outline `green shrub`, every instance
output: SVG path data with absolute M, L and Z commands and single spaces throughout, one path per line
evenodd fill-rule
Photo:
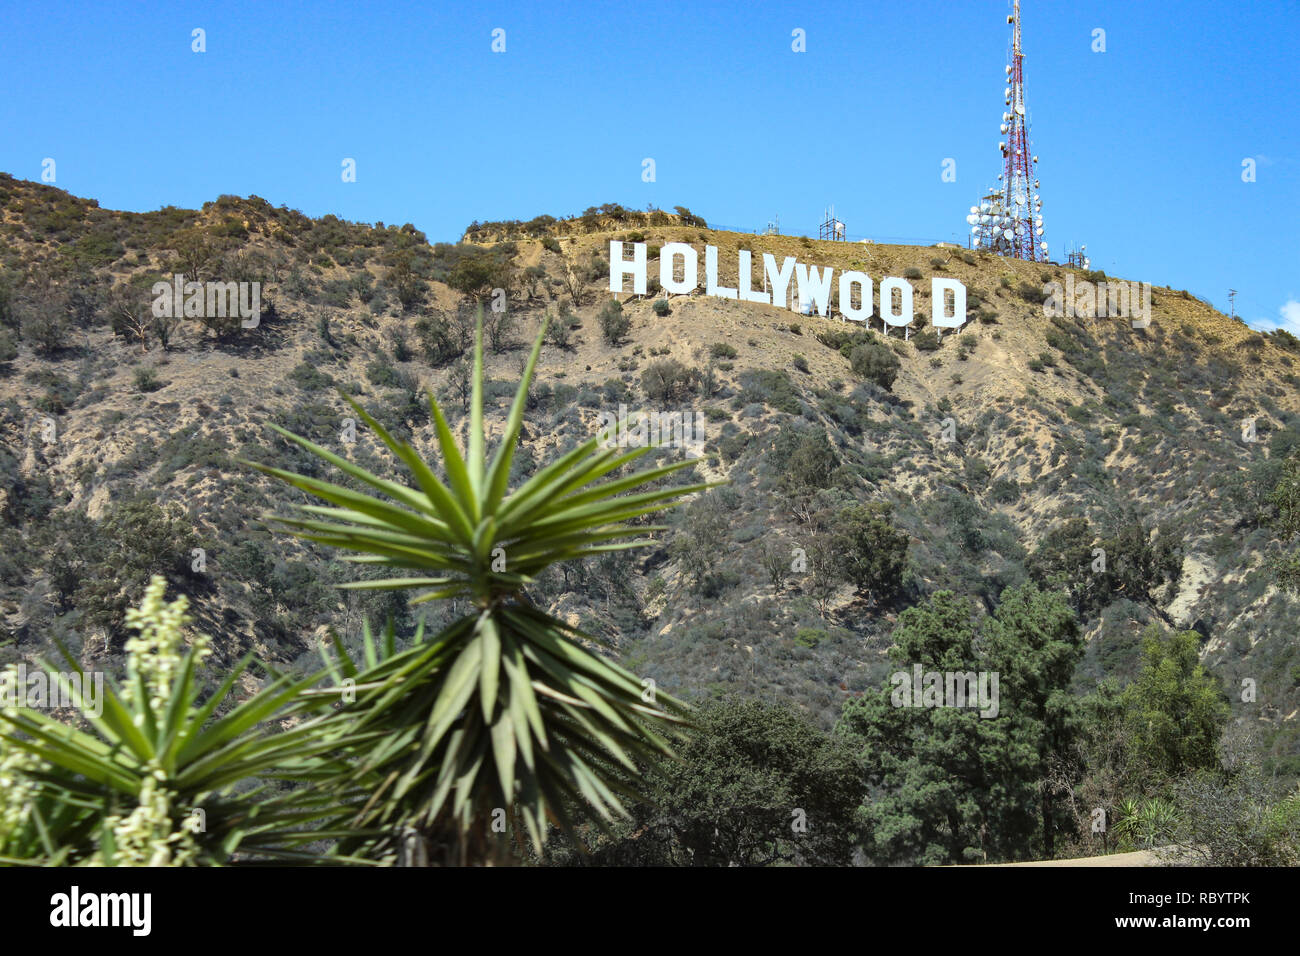
M 875 342 L 867 342 L 852 349 L 849 358 L 850 364 L 855 374 L 887 390 L 891 389 L 898 375 L 900 364 L 898 357 L 885 345 Z
M 622 306 L 617 300 L 612 299 L 603 306 L 598 315 L 604 341 L 610 346 L 617 346 L 630 330 L 631 324 L 630 320 L 624 313 Z
M 829 636 L 825 630 L 814 628 L 802 627 L 797 630 L 794 640 L 796 645 L 809 648 L 814 648 L 828 639 Z
M 643 391 L 651 401 L 669 402 L 676 401 L 696 393 L 700 384 L 700 374 L 697 370 L 691 369 L 674 359 L 662 359 L 650 363 L 642 373 L 641 380 Z
M 796 390 L 787 373 L 783 370 L 751 370 L 740 373 L 741 392 L 736 398 L 741 408 L 748 404 L 761 403 L 790 414 L 800 414 L 801 406 Z
M 142 367 L 137 369 L 134 374 L 134 384 L 137 391 L 144 393 L 149 393 L 161 389 L 165 384 L 159 379 L 156 369 L 152 367 Z
M 377 360 L 367 365 L 365 371 L 368 380 L 377 386 L 383 388 L 396 388 L 400 387 L 399 377 L 395 369 L 386 362 Z
M 314 365 L 307 362 L 296 365 L 289 375 L 290 379 L 302 389 L 309 392 L 319 391 L 333 386 L 335 380 L 329 375 L 321 371 Z
M 1018 292 L 1022 299 L 1032 304 L 1041 304 L 1047 300 L 1047 294 L 1041 286 L 1026 282 L 1021 282 L 1018 287 Z
M 932 329 L 926 328 L 912 335 L 910 340 L 915 348 L 919 351 L 934 351 L 940 349 L 940 341 L 937 333 Z

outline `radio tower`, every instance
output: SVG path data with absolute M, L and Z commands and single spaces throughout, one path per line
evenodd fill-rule
M 1046 261 L 1048 250 L 1042 216 L 1042 202 L 1038 193 L 1039 183 L 1033 173 L 1033 167 L 1039 160 L 1029 152 L 1028 119 L 1024 93 L 1019 0 L 1014 0 L 1013 13 L 1007 20 L 1013 25 L 1010 63 L 1005 67 L 1008 85 L 1004 91 L 1006 110 L 999 130 L 1006 138 L 998 144 L 1003 156 L 1003 172 L 998 176 L 1002 186 L 983 195 L 979 206 L 972 206 L 967 219 L 976 245 L 1004 256 L 1031 261 Z

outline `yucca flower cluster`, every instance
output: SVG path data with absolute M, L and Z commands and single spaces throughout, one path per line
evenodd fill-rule
M 178 824 L 173 817 L 174 795 L 161 784 L 166 778 L 160 769 L 143 780 L 139 796 L 139 804 L 129 815 L 110 817 L 106 822 L 113 832 L 114 850 L 112 864 L 119 866 L 179 866 L 192 865 L 196 862 L 199 850 L 187 820 Z
M 161 709 L 171 694 L 172 688 L 183 663 L 186 630 L 193 620 L 188 612 L 189 600 L 183 594 L 170 604 L 165 601 L 166 579 L 155 574 L 148 585 L 140 607 L 128 609 L 125 616 L 127 626 L 138 631 L 138 635 L 126 641 L 128 683 L 123 689 L 123 699 L 128 702 L 133 701 L 134 679 L 138 674 L 149 695 L 150 706 L 155 710 Z M 196 633 L 190 640 L 197 664 L 211 656 L 210 637 Z

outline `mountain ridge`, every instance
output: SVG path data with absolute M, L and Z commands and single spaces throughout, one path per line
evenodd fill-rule
M 0 568 L 0 622 L 8 655 L 32 657 L 56 637 L 74 640 L 84 661 L 118 658 L 112 615 L 134 587 L 88 589 L 86 579 L 114 564 L 134 574 L 132 543 L 149 542 L 148 565 L 165 558 L 227 657 L 251 651 L 281 665 L 310 658 L 329 627 L 354 638 L 363 617 L 402 609 L 323 588 L 356 572 L 264 531 L 259 515 L 290 501 L 234 459 L 292 455 L 268 421 L 335 443 L 348 409 L 331 391 L 338 385 L 423 449 L 431 436 L 418 396 L 429 386 L 456 406 L 474 301 L 488 304 L 493 429 L 499 429 L 522 351 L 545 317 L 574 326 L 546 343 L 518 472 L 594 432 L 600 412 L 618 408 L 693 409 L 709 422 L 699 476 L 731 482 L 716 505 L 697 500 L 644 557 L 594 564 L 572 579 L 538 582 L 539 597 L 611 640 L 625 664 L 647 670 L 672 691 L 786 693 L 828 723 L 845 697 L 879 681 L 896 611 L 939 588 L 961 591 L 987 611 L 1003 588 L 1036 574 L 1044 541 L 1078 515 L 1089 522 L 1071 546 L 1114 540 L 1177 547 L 1177 568 L 1144 595 L 1110 589 L 1085 614 L 1089 650 L 1078 683 L 1131 674 L 1140 627 L 1158 619 L 1203 633 L 1201 653 L 1234 692 L 1244 677 L 1260 683 L 1257 706 L 1232 697 L 1237 720 L 1263 728 L 1278 768 L 1299 772 L 1297 662 L 1284 632 L 1297 600 L 1276 588 L 1266 564 L 1275 546 L 1263 494 L 1275 464 L 1300 445 L 1296 340 L 1252 330 L 1186 292 L 1155 286 L 1148 330 L 1118 319 L 1049 319 L 1041 306 L 1047 282 L 1107 276 L 954 248 L 855 244 L 709 230 L 695 214 L 616 211 L 540 224 L 473 224 L 458 243 L 430 243 L 418 229 L 311 218 L 257 198 L 222 197 L 200 209 L 120 214 L 42 184 L 0 177 L 0 228 L 7 238 L 0 277 L 0 504 L 7 564 Z M 721 282 L 735 286 L 739 250 L 913 281 L 920 334 L 904 338 L 786 309 L 706 296 L 610 295 L 609 241 L 717 247 Z M 908 543 L 908 573 L 895 603 L 868 598 L 843 579 L 822 592 L 795 573 L 778 583 L 764 568 L 764 548 L 825 548 L 827 516 L 855 503 L 887 505 Z M 147 287 L 174 272 L 263 283 L 264 314 L 258 328 L 238 331 L 191 322 L 141 336 L 122 316 L 148 307 Z M 930 276 L 956 277 L 967 287 L 969 322 L 940 341 L 926 333 Z M 122 510 L 137 495 L 175 508 L 174 526 Z M 113 538 L 104 555 L 60 551 L 79 535 Z M 375 463 L 377 447 L 360 428 L 348 452 Z M 506 289 L 506 312 L 491 311 L 491 289 Z M 184 570 L 201 547 L 207 571 Z M 45 421 L 54 422 L 56 441 L 41 440 Z M 1257 440 L 1241 441 L 1247 419 Z

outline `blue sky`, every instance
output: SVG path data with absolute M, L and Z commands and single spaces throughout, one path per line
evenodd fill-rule
M 967 207 L 996 179 L 1010 0 L 823 3 L 679 2 L 448 5 L 436 3 L 19 3 L 0 1 L 0 170 L 39 180 L 44 157 L 56 159 L 57 186 L 112 208 L 143 211 L 169 204 L 194 208 L 222 193 L 255 194 L 315 216 L 414 224 L 435 241 L 454 241 L 471 220 L 571 214 L 601 203 L 685 205 L 715 224 L 754 229 L 778 215 L 785 232 L 812 231 L 830 202 L 853 236 L 965 240 Z M 1119 276 L 1189 289 L 1227 311 L 1227 289 L 1238 289 L 1237 312 L 1259 327 L 1300 325 L 1300 3 L 1145 0 L 1138 3 L 1023 0 L 1026 87 L 1051 257 L 1061 261 L 1069 243 L 1087 243 L 1095 266 Z M 356 159 L 357 182 L 341 182 L 342 159 Z M 956 160 L 957 182 L 940 181 L 945 158 Z M 206 31 L 206 53 L 190 50 L 195 27 Z M 492 53 L 492 30 L 505 29 L 505 53 Z M 656 182 L 642 182 L 643 159 L 655 159 Z M 807 52 L 791 51 L 794 29 L 805 30 Z M 1242 161 L 1255 159 L 1256 181 L 1242 182 Z M 1092 51 L 1094 29 L 1105 30 L 1106 52 Z

